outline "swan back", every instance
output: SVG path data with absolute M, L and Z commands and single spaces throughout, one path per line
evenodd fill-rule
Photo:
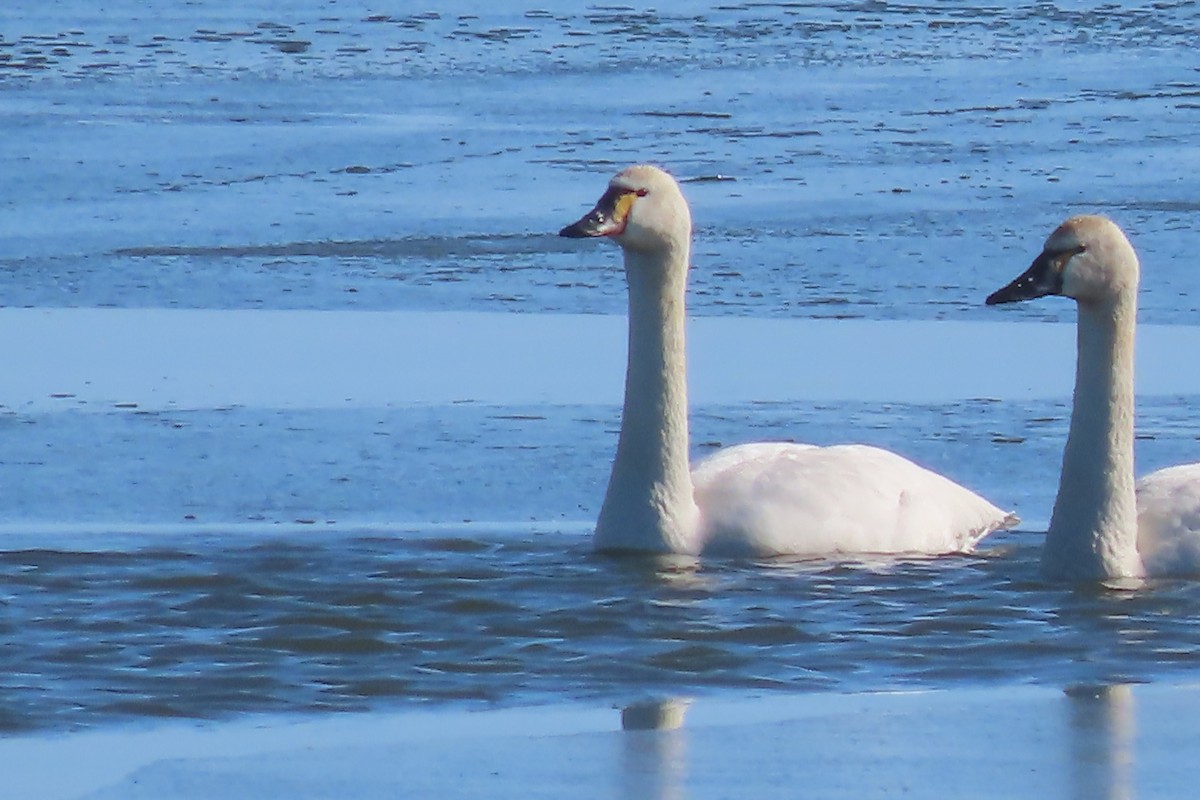
M 1142 555 L 1147 574 L 1156 576 L 1200 574 L 1200 462 L 1162 469 L 1148 475 L 1139 480 L 1136 487 L 1138 512 L 1138 548 Z
M 934 554 L 970 552 L 989 532 L 1014 525 L 1017 519 L 963 487 L 890 451 L 864 445 L 839 445 L 824 447 L 780 442 L 737 445 L 720 451 L 699 462 L 692 474 L 701 521 L 704 552 L 733 555 Z

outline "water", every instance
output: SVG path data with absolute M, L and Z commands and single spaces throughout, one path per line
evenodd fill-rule
M 1022 270 L 1052 226 L 1070 211 L 1105 210 L 1129 229 L 1157 280 L 1145 282 L 1143 320 L 1178 323 L 1195 315 L 1200 277 L 1183 267 L 1191 252 L 1200 85 L 1196 72 L 1197 12 L 1188 2 L 1124 8 L 1089 3 L 919 4 L 673 4 L 657 13 L 583 4 L 552 12 L 516 3 L 468 3 L 392 17 L 350 1 L 294 12 L 271 3 L 125 4 L 94 11 L 84 3 L 0 9 L 0 79 L 6 111 L 0 163 L 16 191 L 6 193 L 0 296 L 7 305 L 414 308 L 619 312 L 623 289 L 610 252 L 551 235 L 591 204 L 605 177 L 631 161 L 657 160 L 688 181 L 698 227 L 692 302 L 694 314 L 977 319 L 979 299 Z M 1006 312 L 1010 318 L 1064 318 L 1067 305 L 1037 304 Z M 310 43 L 302 53 L 280 46 L 293 40 Z
M 269 2 L 108 4 L 104 12 L 70 1 L 0 7 L 0 243 L 0 305 L 77 309 L 303 309 L 622 314 L 625 296 L 614 249 L 552 235 L 597 199 L 609 174 L 630 161 L 659 161 L 684 179 L 698 225 L 689 307 L 698 316 L 968 321 L 1072 320 L 1071 304 L 1049 300 L 1003 311 L 981 308 L 982 297 L 1021 272 L 1066 213 L 1101 210 L 1126 226 L 1144 258 L 1143 321 L 1192 325 L 1200 284 L 1191 263 L 1200 106 L 1200 13 L 1189 2 L 1127 7 L 1082 3 L 671 4 L 655 12 L 588 4 L 463 3 L 391 15 L 348 1 L 300 11 Z M 1200 641 L 1200 595 L 1192 582 L 1170 580 L 1131 591 L 1045 587 L 1034 569 L 1065 435 L 1067 400 L 834 403 L 761 397 L 760 402 L 695 408 L 695 450 L 752 438 L 871 442 L 898 449 L 1016 509 L 1028 523 L 974 557 L 893 563 L 625 561 L 591 556 L 586 537 L 602 496 L 619 413 L 614 404 L 384 404 L 369 408 L 194 407 L 0 407 L 0 638 L 0 728 L 7 732 L 105 726 L 149 718 L 555 702 L 566 698 L 623 704 L 646 696 L 1174 680 L 1186 675 Z M 1141 470 L 1197 458 L 1195 396 L 1142 397 L 1137 458 Z M 8 343 L 37 354 L 38 341 Z
M 1200 603 L 1200 586 L 1176 581 L 1135 593 L 1047 588 L 1036 580 L 1036 542 L 1023 537 L 1002 552 L 943 563 L 837 564 L 820 563 L 703 564 L 618 560 L 592 556 L 580 538 L 554 534 L 516 538 L 509 529 L 495 534 L 432 532 L 402 537 L 302 535 L 153 541 L 97 553 L 43 548 L 6 552 L 1 560 L 7 593 L 5 638 L 20 654 L 5 655 L 4 729 L 92 725 L 133 717 L 212 717 L 252 711 L 329 711 L 443 703 L 539 703 L 570 698 L 601 702 L 655 695 L 710 695 L 720 691 L 790 692 L 1033 682 L 1048 684 L 1132 682 L 1187 676 L 1200 650 L 1194 612 Z

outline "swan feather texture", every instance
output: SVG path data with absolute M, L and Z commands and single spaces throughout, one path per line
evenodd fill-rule
M 969 552 L 1006 517 L 992 506 L 948 479 L 885 449 L 856 444 L 821 447 L 789 444 L 759 443 L 730 447 L 698 462 L 692 473 L 696 502 L 702 510 L 700 536 L 704 551 L 731 555 L 764 554 L 946 553 Z
M 1053 294 L 1073 298 L 1078 305 L 1076 378 L 1071 416 L 1058 490 L 1042 556 L 1042 571 L 1050 579 L 1082 581 L 1200 574 L 1200 463 L 1164 469 L 1134 482 L 1134 345 L 1140 264 L 1131 243 L 1117 224 L 1102 216 L 1082 215 L 1065 220 L 1048 238 L 1041 253 L 1024 273 L 986 299 L 989 305 L 1022 301 Z
M 676 181 L 658 168 L 639 164 L 618 174 L 591 212 L 559 233 L 569 237 L 608 237 L 622 247 L 629 292 L 629 349 L 621 429 L 609 484 L 593 537 L 596 550 L 744 556 L 870 554 L 940 554 L 968 552 L 989 532 L 1014 525 L 1017 519 L 961 486 L 891 452 L 863 445 L 823 447 L 786 442 L 742 444 L 723 449 L 689 468 L 684 326 L 686 281 L 691 243 L 691 213 Z
M 1138 549 L 1142 556 L 1146 573 L 1150 575 L 1200 575 L 1200 462 L 1161 469 L 1141 478 L 1136 485 Z

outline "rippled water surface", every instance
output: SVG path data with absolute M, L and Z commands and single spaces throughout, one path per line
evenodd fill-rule
M 1054 685 L 1155 680 L 1186 675 L 1200 655 L 1200 587 L 1188 581 L 1161 582 L 1131 591 L 1055 588 L 1040 583 L 1035 568 L 1067 416 L 1061 402 L 1024 405 L 980 401 L 951 405 L 795 404 L 710 409 L 695 416 L 701 451 L 751 426 L 755 438 L 781 438 L 794 431 L 813 441 L 834 440 L 850 425 L 860 439 L 891 446 L 999 498 L 1014 498 L 1031 527 L 994 537 L 979 555 L 937 561 L 705 563 L 604 558 L 591 554 L 587 538 L 606 480 L 615 410 L 607 408 L 458 408 L 295 412 L 242 410 L 148 413 L 64 413 L 27 416 L 6 428 L 5 483 L 21 500 L 8 508 L 11 517 L 34 517 L 48 507 L 73 509 L 71 524 L 10 523 L 0 537 L 1 727 L 10 730 L 101 725 L 146 716 L 220 717 L 251 711 L 303 711 L 409 707 L 441 702 L 506 705 L 584 699 L 623 704 L 649 696 L 741 691 L 868 690 L 1020 682 Z M 1139 457 L 1147 467 L 1180 461 L 1197 447 L 1188 397 L 1143 404 Z
M 0 262 L 0 301 L 6 304 L 225 307 L 475 308 L 619 312 L 623 290 L 610 251 L 552 236 L 593 202 L 608 175 L 631 161 L 656 160 L 687 181 L 698 227 L 691 300 L 694 313 L 877 318 L 974 318 L 981 298 L 1025 267 L 1049 229 L 1070 211 L 1103 210 L 1128 227 L 1157 279 L 1144 285 L 1143 318 L 1161 322 L 1194 318 L 1200 279 L 1191 268 L 1200 110 L 1200 19 L 1190 2 L 1123 6 L 1085 2 L 969 4 L 671 3 L 656 11 L 580 3 L 552 11 L 518 3 L 470 3 L 390 15 L 352 1 L 292 12 L 273 3 L 125 3 L 103 9 L 70 3 L 0 8 L 0 92 L 6 107 L 0 166 L 18 189 L 0 200 L 10 227 Z M 1009 316 L 1063 318 L 1064 306 L 1032 305 Z
M 580 541 L 553 534 L 517 537 L 505 530 L 498 534 L 264 536 L 232 541 L 225 535 L 133 543 L 111 550 L 29 548 L 0 554 L 6 589 L 6 647 L 3 725 L 9 729 L 101 722 L 134 716 L 224 716 L 236 711 L 367 709 L 387 705 L 441 702 L 544 702 L 566 698 L 629 700 L 651 693 L 702 693 L 730 689 L 762 691 L 852 690 L 990 682 L 1129 682 L 1186 674 L 1200 650 L 1200 590 L 1192 583 L 1165 583 L 1135 591 L 1049 589 L 1037 582 L 1034 537 L 1018 534 L 999 552 L 945 563 L 855 564 L 696 564 L 593 558 Z
M 393 11 L 341 0 L 299 9 L 273 2 L 65 2 L 0 4 L 0 307 L 417 310 L 623 314 L 625 292 L 614 249 L 553 235 L 595 201 L 610 174 L 631 161 L 660 162 L 682 179 L 697 221 L 689 306 L 699 316 L 1071 321 L 1066 301 L 985 310 L 981 299 L 1024 269 L 1053 225 L 1070 212 L 1104 211 L 1128 229 L 1143 258 L 1142 320 L 1192 326 L 1200 309 L 1195 179 L 1200 169 L 1200 13 L 1194 3 L 662 3 L 656 10 L 592 3 L 457 2 Z M 637 561 L 595 557 L 587 546 L 619 424 L 615 406 L 394 405 L 340 410 L 260 407 L 34 410 L 18 404 L 0 407 L 0 731 L 104 726 L 145 717 L 591 700 L 624 704 L 648 695 L 1154 681 L 1187 675 L 1200 644 L 1200 588 L 1181 580 L 1128 589 L 1060 589 L 1039 583 L 1035 567 L 1066 429 L 1067 397 L 935 404 L 807 403 L 763 396 L 760 403 L 694 409 L 694 450 L 755 438 L 862 440 L 895 448 L 1018 510 L 1028 523 L 970 558 L 890 563 Z M 1139 470 L 1197 458 L 1195 396 L 1139 398 Z M 5 342 L 37 354 L 38 341 Z
M 1036 581 L 1036 537 L 1019 533 L 987 557 L 880 564 L 789 563 L 737 564 L 608 559 L 591 555 L 582 540 L 557 534 L 518 535 L 508 530 L 489 534 L 231 536 L 156 538 L 99 551 L 53 547 L 7 550 L 0 557 L 5 589 L 2 726 L 9 730 L 98 724 L 142 716 L 221 717 L 235 712 L 369 709 L 443 702 L 536 703 L 569 698 L 627 702 L 649 695 L 704 694 L 722 690 L 784 691 L 847 690 L 1031 682 L 1053 685 L 1143 681 L 1187 675 L 1200 653 L 1200 586 L 1172 581 L 1130 592 L 1049 588 Z

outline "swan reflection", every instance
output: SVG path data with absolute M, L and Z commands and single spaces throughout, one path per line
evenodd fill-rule
M 680 800 L 687 796 L 685 781 L 687 773 L 687 734 L 683 727 L 686 713 L 692 702 L 690 698 L 671 698 L 634 704 L 621 710 L 622 742 L 621 752 L 622 798 L 651 800 Z
M 1073 686 L 1067 689 L 1070 748 L 1069 754 L 1071 795 L 1076 800 L 1131 800 L 1134 796 L 1134 774 L 1136 729 L 1134 695 L 1130 685 Z

